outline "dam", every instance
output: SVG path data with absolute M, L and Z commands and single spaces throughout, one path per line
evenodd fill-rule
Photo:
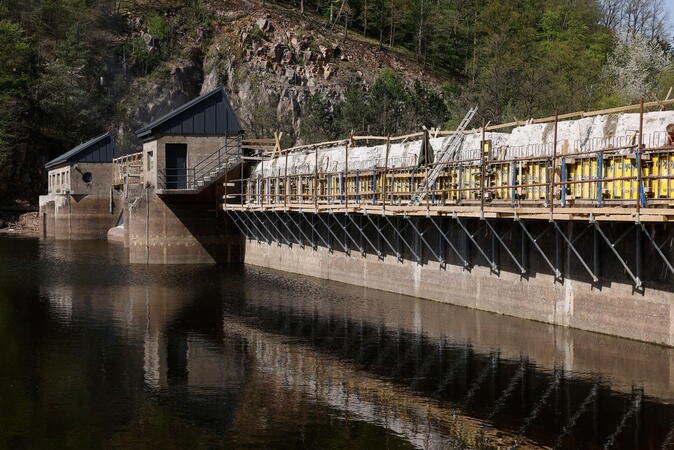
M 674 147 L 667 127 L 674 122 L 674 112 L 665 110 L 674 100 L 656 101 L 599 111 L 570 113 L 497 125 L 485 123 L 471 129 L 475 109 L 471 109 L 455 131 L 425 130 L 404 136 L 350 136 L 344 140 L 282 148 L 278 136 L 267 139 L 247 139 L 221 87 L 194 100 L 142 128 L 136 134 L 142 142 L 142 150 L 105 160 L 113 181 L 84 183 L 92 194 L 62 190 L 40 199 L 44 238 L 78 239 L 78 226 L 88 230 L 86 217 L 107 217 L 107 229 L 97 237 L 118 241 L 127 247 L 131 264 L 245 263 L 563 326 L 674 346 L 674 235 L 669 221 L 674 217 Z M 88 215 L 79 210 L 88 196 L 98 195 L 99 212 Z M 82 163 L 63 161 L 58 170 Z

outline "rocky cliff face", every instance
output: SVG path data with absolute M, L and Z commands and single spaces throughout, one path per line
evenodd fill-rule
M 333 30 L 309 17 L 297 15 L 292 11 L 252 6 L 242 2 L 224 8 L 221 4 L 207 3 L 214 29 L 208 37 L 199 34 L 185 41 L 180 53 L 166 62 L 150 76 L 133 80 L 130 92 L 122 102 L 128 120 L 119 124 L 120 141 L 123 147 L 137 146 L 131 132 L 137 127 L 167 112 L 191 98 L 221 85 L 226 88 L 231 102 L 249 136 L 271 137 L 274 131 L 283 131 L 287 143 L 296 142 L 306 100 L 314 93 L 318 93 L 331 104 L 341 97 L 348 83 L 357 83 L 369 87 L 383 68 L 388 67 L 401 74 L 408 84 L 418 80 L 438 86 L 441 80 L 423 72 L 416 64 L 375 44 L 343 36 L 342 30 Z M 135 33 L 144 33 L 142 20 L 129 17 Z M 147 46 L 162 45 L 149 35 L 145 39 Z

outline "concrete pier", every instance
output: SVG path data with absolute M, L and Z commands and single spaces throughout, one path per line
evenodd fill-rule
M 215 201 L 215 185 L 200 194 L 179 196 L 158 196 L 153 189 L 140 185 L 130 186 L 129 198 L 125 212 L 126 243 L 129 248 L 129 259 L 131 263 L 167 264 L 235 263 L 243 261 L 243 242 L 237 229 L 223 213 L 218 214 Z

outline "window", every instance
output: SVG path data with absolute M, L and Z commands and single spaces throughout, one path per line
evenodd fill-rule
M 91 183 L 93 180 L 93 174 L 90 172 L 86 172 L 82 174 L 82 180 L 86 183 Z

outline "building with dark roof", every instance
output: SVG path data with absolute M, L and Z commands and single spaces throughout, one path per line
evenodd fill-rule
M 107 231 L 112 225 L 119 214 L 118 203 L 113 202 L 111 188 L 113 159 L 115 155 L 115 142 L 107 132 L 81 144 L 46 163 L 45 167 L 48 171 L 48 194 L 39 198 L 42 235 L 62 239 L 94 239 L 105 238 Z
M 110 135 L 106 133 L 81 144 L 46 163 L 45 167 L 48 171 L 48 190 L 49 194 L 56 193 L 89 194 L 94 188 L 94 179 L 98 182 L 109 182 L 110 164 L 115 154 L 115 145 Z M 99 180 L 102 176 L 104 180 Z
M 136 136 L 143 140 L 144 179 L 146 185 L 154 187 L 159 194 L 198 192 L 216 181 L 224 172 L 228 158 L 240 153 L 243 130 L 223 88 L 219 88 L 198 97 L 136 131 Z

